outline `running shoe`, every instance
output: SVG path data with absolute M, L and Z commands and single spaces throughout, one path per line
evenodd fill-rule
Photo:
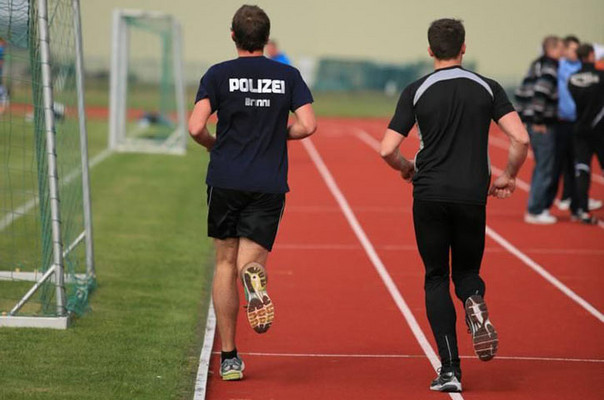
M 274 319 L 274 306 L 270 298 L 267 293 L 267 283 L 266 272 L 263 266 L 257 263 L 250 263 L 242 270 L 242 277 L 245 293 L 247 305 L 247 318 L 252 328 L 258 333 L 264 333 L 269 329 Z
M 439 368 L 437 372 L 438 372 L 438 376 L 432 381 L 430 386 L 430 390 L 434 391 L 445 392 L 462 392 L 461 375 L 461 370 L 455 370 Z
M 481 295 L 473 295 L 467 299 L 465 303 L 466 319 L 472 337 L 474 350 L 479 359 L 483 361 L 490 361 L 495 355 L 498 348 L 498 335 L 493 325 L 490 320 L 486 304 Z
M 238 355 L 237 357 L 225 359 L 225 360 L 221 362 L 220 373 L 222 379 L 228 381 L 239 380 L 243 379 L 243 372 L 245 368 L 245 365 L 242 359 Z

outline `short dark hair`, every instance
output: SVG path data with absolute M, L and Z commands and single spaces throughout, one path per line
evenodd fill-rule
M 548 35 L 550 36 L 546 36 L 543 40 L 542 45 L 543 54 L 546 54 L 548 49 L 554 46 L 556 46 L 561 39 L 557 36 L 553 35 Z
M 268 41 L 270 33 L 270 20 L 266 13 L 259 7 L 254 5 L 242 5 L 236 12 L 233 18 L 231 29 L 234 35 L 233 38 L 238 48 L 250 52 L 262 50 Z
M 465 40 L 465 30 L 461 20 L 447 18 L 443 18 L 432 22 L 428 30 L 428 39 L 430 47 L 435 57 L 442 60 L 455 58 L 460 52 Z
M 594 52 L 594 47 L 590 44 L 582 44 L 577 50 L 577 54 L 578 58 L 582 61 L 586 61 L 589 58 L 590 54 Z
M 568 35 L 562 39 L 564 43 L 566 47 L 567 46 L 571 43 L 581 44 L 580 43 L 580 41 L 577 36 L 573 35 Z

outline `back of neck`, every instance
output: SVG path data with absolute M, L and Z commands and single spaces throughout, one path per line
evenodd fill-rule
M 237 49 L 238 57 L 256 57 L 263 56 L 263 50 L 258 50 L 250 52 L 245 50 L 239 49 Z
M 444 60 L 440 60 L 435 58 L 434 61 L 434 68 L 435 70 L 452 67 L 456 66 L 461 67 L 461 60 L 456 58 L 454 59 Z

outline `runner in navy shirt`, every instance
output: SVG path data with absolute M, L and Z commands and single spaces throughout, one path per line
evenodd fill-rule
M 220 374 L 224 380 L 238 380 L 243 378 L 244 364 L 237 352 L 235 341 L 237 314 L 240 307 L 238 298 L 237 277 L 241 277 L 246 296 L 248 321 L 256 332 L 263 333 L 271 326 L 274 316 L 274 306 L 266 291 L 266 262 L 273 245 L 285 204 L 285 193 L 289 190 L 287 182 L 288 163 L 287 140 L 303 139 L 316 131 L 316 122 L 312 107 L 313 98 L 299 71 L 290 66 L 265 58 L 262 53 L 270 34 L 270 20 L 264 11 L 256 6 L 244 5 L 236 12 L 232 22 L 232 36 L 237 48 L 239 58 L 212 66 L 201 79 L 189 125 L 189 131 L 194 140 L 210 151 L 210 161 L 206 178 L 208 198 L 208 235 L 215 239 L 216 265 L 212 293 L 222 348 Z M 218 118 L 216 137 L 210 134 L 206 125 L 209 118 L 215 111 Z M 288 126 L 289 111 L 295 113 L 295 122 Z

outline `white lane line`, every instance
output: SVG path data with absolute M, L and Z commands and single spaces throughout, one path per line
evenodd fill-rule
M 13 211 L 6 214 L 0 221 L 0 231 L 4 230 L 14 222 L 25 215 L 35 207 L 37 206 L 39 200 L 37 195 L 33 195 L 36 196 Z M 106 149 L 101 152 L 89 160 L 89 169 L 91 169 L 98 164 L 107 158 L 111 153 L 110 149 Z M 61 184 L 64 185 L 69 183 L 81 175 L 81 169 L 77 169 L 70 172 L 61 180 Z
M 427 355 L 417 354 L 338 354 L 316 353 L 278 353 L 256 352 L 241 352 L 240 355 L 263 357 L 281 357 L 304 358 L 336 358 L 381 359 L 389 359 L 414 358 L 425 359 Z M 554 357 L 509 356 L 505 356 L 497 355 L 497 360 L 528 361 L 553 362 L 571 362 L 594 363 L 604 363 L 604 359 L 590 359 L 576 358 Z M 462 356 L 459 358 L 466 359 L 476 359 L 476 356 Z M 213 352 L 212 355 L 219 355 L 221 352 Z
M 311 250 L 316 251 L 323 250 L 327 251 L 340 250 L 344 251 L 357 250 L 363 249 L 359 244 L 347 243 L 277 243 L 274 248 L 280 250 Z M 596 249 L 560 248 L 529 248 L 522 250 L 526 253 L 560 255 L 597 256 L 604 256 L 604 250 Z M 386 245 L 375 245 L 374 248 L 386 251 L 417 251 L 416 245 L 384 244 Z M 499 246 L 486 246 L 484 252 L 491 253 L 509 253 L 506 249 Z
M 387 270 L 360 224 L 345 197 L 339 188 L 332 175 L 318 152 L 311 139 L 302 140 L 303 145 L 331 193 L 340 207 L 347 221 L 363 247 L 374 267 L 406 321 L 420 346 L 430 362 L 435 371 L 440 367 L 440 362 L 437 356 L 410 309 Z M 450 397 L 455 400 L 463 400 L 463 396 L 458 393 L 449 393 Z
M 526 265 L 541 276 L 551 284 L 567 296 L 578 304 L 595 317 L 601 322 L 604 323 L 604 315 L 588 302 L 564 284 L 544 268 L 529 257 L 505 239 L 491 228 L 487 225 L 486 230 L 486 234 L 519 259 Z
M 199 366 L 195 383 L 194 400 L 204 400 L 206 396 L 206 392 L 209 366 L 211 357 L 215 334 L 216 324 L 216 319 L 212 300 L 210 300 L 209 305 L 203 344 L 200 355 Z
M 509 252 L 520 260 L 526 265 L 563 293 L 582 307 L 600 321 L 604 323 L 604 315 L 588 302 L 568 287 L 524 253 L 514 246 L 495 231 L 487 225 L 486 228 L 486 234 L 494 240 Z M 357 130 L 356 136 L 359 137 L 362 135 L 373 139 L 371 147 L 374 149 L 379 148 L 379 142 L 369 134 L 363 131 Z M 363 140 L 363 142 L 368 143 L 368 140 Z

